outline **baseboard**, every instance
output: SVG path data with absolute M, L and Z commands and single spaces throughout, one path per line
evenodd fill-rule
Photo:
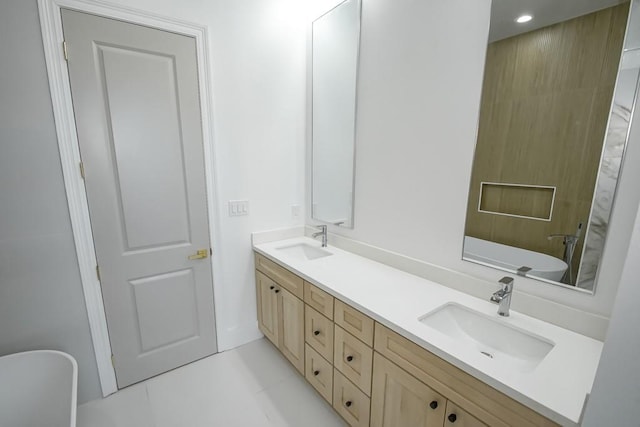
M 248 343 L 254 341 L 263 337 L 263 334 L 259 330 L 257 326 L 257 321 L 255 321 L 251 324 L 246 324 L 236 327 L 227 329 L 223 331 L 218 331 L 218 352 L 227 351 Z

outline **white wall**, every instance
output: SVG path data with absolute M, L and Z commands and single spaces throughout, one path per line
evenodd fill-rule
M 358 102 L 356 157 L 355 217 L 353 230 L 331 227 L 331 232 L 377 247 L 485 280 L 483 288 L 461 289 L 482 297 L 495 290 L 497 280 L 505 273 L 461 260 L 462 246 L 470 174 L 474 151 L 489 21 L 490 2 L 465 0 L 417 2 L 410 0 L 364 0 Z M 593 313 L 597 329 L 592 335 L 603 337 L 615 295 L 622 262 L 628 246 L 629 218 L 612 218 L 612 239 L 608 242 L 597 292 L 594 296 L 523 278 L 516 281 L 517 294 L 528 293 L 533 298 L 514 298 L 514 308 L 544 315 L 546 299 L 563 304 L 554 309 L 555 321 L 574 316 L 577 310 Z M 627 190 L 625 207 L 617 211 L 618 217 L 633 217 L 638 206 L 637 196 Z M 630 166 L 624 172 L 631 177 L 637 167 Z
M 640 301 L 640 237 L 640 212 L 636 218 L 630 247 L 626 260 L 603 351 L 591 394 L 587 404 L 583 422 L 583 427 L 618 426 L 627 426 L 638 425 L 640 418 L 640 340 L 638 336 L 637 328 L 640 323 L 640 311 L 637 306 Z
M 219 208 L 216 213 L 214 252 L 214 283 L 219 349 L 226 350 L 260 336 L 256 322 L 254 273 L 250 237 L 252 231 L 301 225 L 305 219 L 304 202 L 306 83 L 306 37 L 308 10 L 297 0 L 116 0 L 122 5 L 208 26 L 211 67 L 209 71 L 212 87 L 216 192 Z M 35 347 L 52 347 L 67 350 L 80 361 L 80 402 L 99 397 L 98 383 L 66 204 L 49 98 L 35 0 L 11 0 L 0 3 L 2 66 L 0 76 L 0 179 L 0 354 Z M 249 199 L 249 216 L 229 218 L 226 202 L 233 199 Z M 299 217 L 292 218 L 291 205 L 303 207 Z
M 95 359 L 88 324 L 63 183 L 35 0 L 3 0 L 0 4 L 0 74 L 0 355 L 35 349 L 55 349 L 64 351 L 74 356 L 79 364 L 79 402 L 98 397 L 100 393 Z

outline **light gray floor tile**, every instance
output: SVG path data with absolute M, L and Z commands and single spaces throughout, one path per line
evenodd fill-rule
M 97 400 L 78 406 L 76 427 L 155 427 L 151 406 L 149 401 L 145 384 L 139 384 L 127 388 L 116 393 L 104 399 Z
M 174 370 L 122 390 L 107 398 L 87 403 L 78 408 L 78 427 L 209 427 L 213 426 L 236 427 L 329 427 L 346 425 L 321 397 L 265 338 L 235 349 L 215 355 Z

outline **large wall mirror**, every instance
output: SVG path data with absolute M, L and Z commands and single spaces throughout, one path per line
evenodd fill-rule
M 464 240 L 463 259 L 536 279 L 593 292 L 625 148 L 640 70 L 637 51 L 622 51 L 630 3 L 614 0 L 493 0 L 491 26 L 487 53 L 477 142 L 471 180 Z
M 353 208 L 356 94 L 360 28 L 360 0 L 346 0 L 314 21 L 312 27 L 312 217 L 317 220 L 348 228 L 353 228 Z

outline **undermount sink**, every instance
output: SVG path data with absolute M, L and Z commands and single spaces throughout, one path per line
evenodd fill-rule
M 304 243 L 299 243 L 291 245 L 277 248 L 277 250 L 282 252 L 288 255 L 306 260 L 314 260 L 320 258 L 327 257 L 333 254 L 319 247 L 314 246 Z
M 448 303 L 417 319 L 422 323 L 468 347 L 470 351 L 476 351 L 498 363 L 501 368 L 514 370 L 520 372 L 531 372 L 544 359 L 554 346 L 553 342 L 530 333 L 513 327 L 489 316 L 455 303 Z

